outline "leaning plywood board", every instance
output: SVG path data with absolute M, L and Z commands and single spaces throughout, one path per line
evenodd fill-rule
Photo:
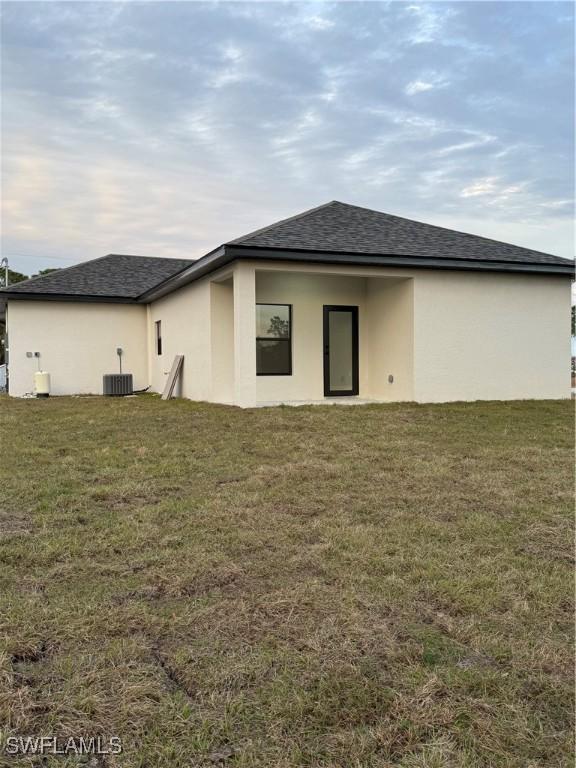
M 171 398 L 178 378 L 181 372 L 184 356 L 182 355 L 176 355 L 173 362 L 162 396 L 162 400 L 167 400 Z

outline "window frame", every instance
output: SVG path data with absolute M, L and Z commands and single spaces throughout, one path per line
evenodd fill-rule
M 155 337 L 156 355 L 161 357 L 162 353 L 162 335 L 161 320 L 157 320 L 155 323 Z
M 261 306 L 288 307 L 289 332 L 287 337 L 283 337 L 271 336 L 265 337 L 257 335 L 255 339 L 256 343 L 256 352 L 257 350 L 259 341 L 281 341 L 288 344 L 289 358 L 288 372 L 278 373 L 274 373 L 258 372 L 258 358 L 256 354 L 256 376 L 293 376 L 293 370 L 292 335 L 293 304 L 274 302 L 256 302 L 256 307 Z

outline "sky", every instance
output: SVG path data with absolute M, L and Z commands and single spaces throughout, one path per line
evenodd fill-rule
M 111 252 L 196 259 L 224 241 L 334 199 L 570 257 L 574 255 L 574 6 L 566 2 L 341 2 L 337 3 L 61 2 L 2 2 L 2 253 L 14 268 L 29 275 L 41 268 L 66 266 Z

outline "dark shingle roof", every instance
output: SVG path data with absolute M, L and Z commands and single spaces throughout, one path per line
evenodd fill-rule
M 128 255 L 110 254 L 102 257 L 8 286 L 7 293 L 28 295 L 41 294 L 69 296 L 108 298 L 120 300 L 135 300 L 142 294 L 182 271 L 195 262 L 191 260 L 159 258 Z
M 74 300 L 145 302 L 166 294 L 239 258 L 288 260 L 348 264 L 410 266 L 452 269 L 485 269 L 501 271 L 536 272 L 572 276 L 575 262 L 560 257 L 355 206 L 333 201 L 226 243 L 197 261 L 112 254 L 0 289 L 0 306 L 8 298 L 60 298 Z
M 416 221 L 360 207 L 334 201 L 251 233 L 232 241 L 227 244 L 262 248 L 389 256 L 400 256 L 435 259 L 460 259 L 470 261 L 491 261 L 521 263 L 570 265 L 567 259 L 521 247 Z

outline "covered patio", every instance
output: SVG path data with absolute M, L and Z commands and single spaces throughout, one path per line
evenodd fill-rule
M 210 294 L 213 399 L 249 407 L 280 404 L 337 403 L 349 404 L 413 399 L 413 279 L 378 273 L 367 268 L 327 267 L 323 265 L 253 264 L 239 261 L 233 269 L 212 278 Z

